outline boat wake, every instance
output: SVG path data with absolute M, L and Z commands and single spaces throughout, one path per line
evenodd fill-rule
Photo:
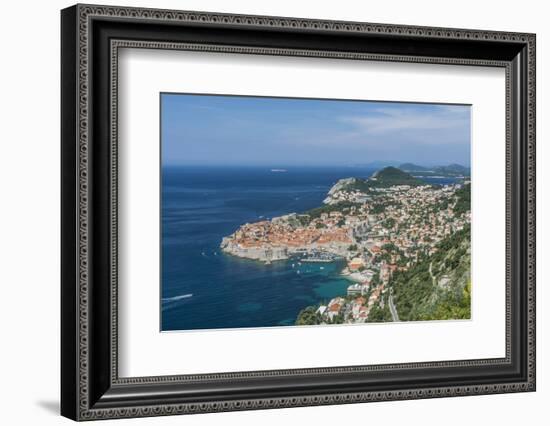
M 171 302 L 180 300 L 192 297 L 194 295 L 192 294 L 184 294 L 180 295 L 166 298 L 162 298 L 162 301 L 165 302 Z

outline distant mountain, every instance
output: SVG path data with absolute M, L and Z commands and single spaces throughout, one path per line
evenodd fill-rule
M 369 180 L 372 186 L 377 187 L 386 187 L 396 185 L 409 185 L 414 186 L 423 185 L 424 183 L 418 179 L 407 173 L 403 171 L 398 168 L 390 166 L 391 167 L 386 167 L 374 173 Z M 372 182 L 376 182 L 373 185 Z
M 452 164 L 444 166 L 439 166 L 427 167 L 418 165 L 411 163 L 404 163 L 399 166 L 399 169 L 405 172 L 409 173 L 413 173 L 417 175 L 424 176 L 443 176 L 447 177 L 470 176 L 470 168 L 457 164 Z
M 384 188 L 396 185 L 406 185 L 415 186 L 426 185 L 422 181 L 395 167 L 389 166 L 375 172 L 371 177 L 367 179 L 353 178 L 342 180 L 338 183 L 338 190 L 342 189 L 349 190 L 357 190 L 363 192 L 367 192 L 373 188 Z
M 451 165 L 443 166 L 439 166 L 435 168 L 434 169 L 435 173 L 439 174 L 443 174 L 451 176 L 469 176 L 470 174 L 470 168 L 468 168 L 458 164 L 449 164 Z
M 430 169 L 426 167 L 417 165 L 412 163 L 403 163 L 405 164 L 401 164 L 398 168 L 403 171 L 408 173 L 413 172 L 426 172 L 430 171 Z

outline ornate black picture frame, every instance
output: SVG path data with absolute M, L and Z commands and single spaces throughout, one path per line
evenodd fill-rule
M 62 339 L 61 414 L 75 420 L 84 420 L 256 409 L 528 391 L 535 391 L 535 34 L 531 34 L 301 19 L 83 5 L 76 5 L 61 12 L 62 86 L 62 177 L 62 267 L 61 300 Z M 120 378 L 118 374 L 117 279 L 117 54 L 120 47 L 209 51 L 282 56 L 293 56 L 502 67 L 506 72 L 506 206 L 506 354 L 505 358 L 420 363 L 330 367 L 322 368 L 172 376 Z

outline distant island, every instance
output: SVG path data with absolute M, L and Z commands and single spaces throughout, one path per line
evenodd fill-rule
M 355 164 L 349 167 L 356 168 L 364 168 L 383 169 L 389 167 L 393 167 L 417 177 L 428 177 L 432 176 L 447 177 L 469 177 L 471 173 L 471 169 L 468 167 L 454 163 L 446 165 L 440 165 L 426 166 L 408 162 L 401 164 L 397 162 L 378 161 L 362 164 Z
M 428 177 L 431 176 L 454 177 L 470 177 L 470 168 L 457 164 L 451 164 L 446 166 L 442 166 L 426 167 L 410 163 L 400 164 L 399 169 L 405 172 L 413 174 L 416 176 Z
M 389 166 L 379 170 L 367 179 L 352 177 L 341 179 L 332 186 L 321 206 L 304 212 L 294 212 L 268 220 L 244 224 L 232 234 L 223 238 L 220 246 L 223 252 L 235 256 L 270 263 L 294 258 L 301 262 L 343 262 L 344 266 L 341 273 L 352 281 L 345 295 L 302 309 L 296 320 L 297 325 L 433 319 L 470 318 L 470 194 L 469 169 L 458 165 L 450 165 L 429 170 L 413 164 L 404 164 L 399 167 Z M 457 183 L 446 185 L 430 185 L 417 177 L 428 173 L 457 178 Z

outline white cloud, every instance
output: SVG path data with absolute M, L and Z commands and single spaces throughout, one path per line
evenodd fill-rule
M 413 109 L 380 108 L 375 110 L 372 115 L 366 116 L 360 116 L 342 117 L 341 121 L 352 123 L 365 133 L 376 134 L 380 134 L 411 130 L 417 131 L 434 130 L 444 130 L 467 129 L 469 124 L 469 110 L 465 107 L 441 106 L 435 109 L 430 113 Z

